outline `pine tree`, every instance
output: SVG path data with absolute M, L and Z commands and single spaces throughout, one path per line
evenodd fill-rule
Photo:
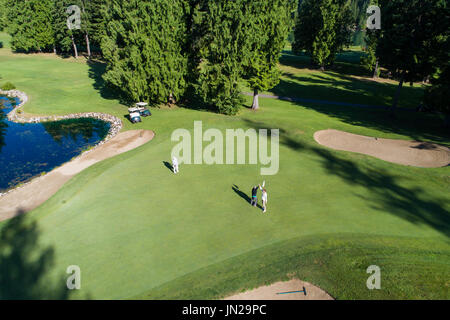
M 450 63 L 447 63 L 441 71 L 431 79 L 432 86 L 427 88 L 424 98 L 424 101 L 427 106 L 435 110 L 442 112 L 445 116 L 445 125 L 450 128 L 450 101 L 448 97 L 450 90 Z
M 187 70 L 187 56 L 184 51 L 186 34 L 186 17 L 187 3 L 183 0 L 166 1 L 162 0 L 143 1 L 135 0 L 128 1 L 116 0 L 111 0 L 105 13 L 106 28 L 101 47 L 105 59 L 108 63 L 107 71 L 104 77 L 107 82 L 121 91 L 130 99 L 158 103 L 167 102 L 170 97 L 177 100 L 183 96 L 186 85 L 185 78 Z
M 197 2 L 193 10 L 194 21 L 192 33 L 194 37 L 194 50 L 193 59 L 195 68 L 192 72 L 195 76 L 194 88 L 197 95 L 201 98 L 202 102 L 210 108 L 224 114 L 236 114 L 242 101 L 240 93 L 239 82 L 243 73 L 243 63 L 249 59 L 249 45 L 248 32 L 246 22 L 250 17 L 245 8 L 246 0 L 229 1 L 225 0 L 210 1 L 206 0 Z
M 449 10 L 446 0 L 380 0 L 382 23 L 382 32 L 377 47 L 377 55 L 380 60 L 380 64 L 399 79 L 399 84 L 393 100 L 392 111 L 397 107 L 402 86 L 406 82 L 422 81 L 425 77 L 435 74 L 439 66 L 439 62 L 448 58 L 446 51 L 449 47 L 444 44 L 449 40 L 447 36 L 449 28 L 448 18 Z
M 371 30 L 367 29 L 365 31 L 365 37 L 364 39 L 366 44 L 365 49 L 366 53 L 361 59 L 361 63 L 364 67 L 368 71 L 373 73 L 373 77 L 374 79 L 378 78 L 379 74 L 379 59 L 376 54 L 376 51 L 379 39 L 381 35 L 381 31 L 375 29 Z M 364 8 L 364 12 L 366 12 L 369 5 L 374 5 L 379 6 L 378 0 L 371 0 L 369 1 L 365 1 Z M 364 20 L 364 26 L 366 26 L 367 16 Z
M 364 67 L 368 71 L 373 73 L 373 77 L 374 79 L 378 78 L 379 74 L 379 60 L 376 54 L 376 50 L 378 41 L 380 34 L 380 30 L 366 30 L 365 42 L 366 44 L 366 53 L 361 59 L 361 63 Z
M 82 11 L 81 18 L 81 32 L 84 36 L 85 43 L 88 56 L 91 57 L 92 47 L 93 46 L 99 49 L 102 36 L 104 33 L 103 29 L 105 25 L 104 17 L 103 13 L 109 1 L 105 0 L 78 0 L 80 7 Z
M 6 12 L 6 18 L 8 21 L 7 32 L 12 36 L 11 43 L 12 49 L 16 51 L 29 52 L 35 52 L 50 51 L 54 45 L 54 30 L 51 19 L 51 15 L 53 4 L 51 0 L 31 0 L 27 1 L 9 0 L 5 0 Z
M 295 41 L 293 45 L 293 50 L 296 54 L 305 49 L 311 56 L 312 62 L 324 70 L 326 66 L 334 63 L 336 54 L 346 46 L 350 44 L 351 26 L 354 25 L 353 17 L 348 0 L 304 0 L 301 6 L 295 29 Z
M 37 45 L 32 33 L 31 32 L 32 19 L 31 6 L 31 2 L 27 1 L 28 2 L 17 0 L 6 0 L 5 4 L 6 6 L 6 18 L 9 22 L 6 30 L 11 36 L 11 46 L 13 50 L 28 52 L 37 50 Z
M 376 5 L 376 0 L 351 0 L 350 8 L 353 15 L 353 20 L 358 29 L 360 30 L 365 28 L 367 19 L 367 15 L 366 12 L 369 5 L 372 4 Z
M 0 31 L 2 31 L 5 29 L 6 25 L 6 7 L 5 0 L 0 0 Z
M 54 0 L 54 3 L 52 23 L 53 23 L 55 32 L 55 42 L 56 50 L 60 53 L 67 53 L 73 50 L 74 57 L 78 58 L 78 43 L 82 37 L 81 31 L 76 29 L 70 30 L 67 25 L 67 20 L 69 16 L 67 12 L 67 8 L 71 5 L 80 5 L 80 3 L 76 1 L 68 0 Z
M 34 13 L 32 21 L 32 27 L 34 31 L 34 37 L 36 41 L 38 48 L 39 52 L 43 51 L 48 52 L 54 49 L 55 43 L 55 36 L 54 27 L 52 23 L 53 4 L 54 6 L 53 0 L 37 0 L 32 2 L 32 9 Z
M 291 17 L 296 6 L 296 2 L 289 0 L 257 0 L 246 3 L 249 8 L 250 14 L 247 14 L 247 19 L 251 21 L 247 28 L 248 32 L 247 38 L 250 42 L 250 55 L 249 59 L 244 66 L 244 76 L 247 80 L 254 93 L 252 108 L 254 110 L 259 109 L 259 101 L 258 96 L 259 92 L 267 90 L 275 86 L 279 81 L 280 72 L 277 68 L 278 61 L 282 50 L 285 46 L 287 37 L 292 27 L 292 19 Z
M 86 44 L 89 57 L 93 48 L 99 52 L 100 49 L 101 40 L 105 33 L 104 29 L 106 21 L 105 21 L 103 13 L 106 9 L 108 4 L 108 0 L 82 0 L 83 6 L 83 14 L 82 18 L 84 29 Z

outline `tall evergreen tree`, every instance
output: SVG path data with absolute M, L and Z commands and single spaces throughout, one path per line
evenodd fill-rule
M 295 28 L 295 41 L 293 45 L 293 50 L 296 54 L 305 49 L 311 56 L 313 63 L 318 65 L 323 71 L 327 65 L 333 64 L 337 53 L 343 49 L 343 47 L 350 44 L 350 38 L 352 31 L 351 27 L 354 25 L 353 16 L 350 7 L 350 2 L 347 0 L 304 0 L 301 5 L 299 14 Z
M 379 60 L 376 54 L 377 45 L 381 34 L 381 30 L 372 29 L 374 30 L 365 29 L 365 41 L 366 45 L 365 49 L 366 53 L 361 59 L 361 63 L 368 71 L 373 73 L 373 79 L 378 78 L 379 74 Z M 378 0 L 370 0 L 370 2 L 366 1 L 366 5 L 363 12 L 366 12 L 368 5 L 378 5 Z M 367 20 L 367 16 L 363 23 L 365 24 Z
M 53 4 L 52 0 L 30 0 L 26 1 L 14 0 L 6 0 L 6 18 L 8 22 L 7 32 L 12 36 L 11 42 L 12 50 L 28 52 L 39 52 L 52 50 L 54 45 L 54 30 L 51 17 L 53 8 Z
M 107 71 L 104 77 L 107 82 L 122 91 L 129 99 L 147 101 L 157 103 L 167 102 L 170 97 L 177 99 L 183 96 L 186 85 L 185 80 L 187 65 L 187 57 L 184 51 L 184 46 L 186 34 L 186 11 L 188 7 L 186 1 L 182 0 L 167 1 L 163 0 L 142 1 L 136 0 L 127 1 L 121 0 L 111 0 L 105 13 L 106 32 L 102 42 L 102 49 L 105 60 L 108 62 Z
M 108 3 L 108 0 L 78 0 L 77 2 L 81 10 L 81 29 L 80 31 L 83 35 L 86 46 L 87 53 L 90 58 L 91 55 L 93 45 L 98 51 L 100 47 L 101 40 L 104 33 L 105 22 L 103 13 Z
M 365 28 L 367 19 L 366 11 L 371 2 L 375 5 L 374 0 L 351 0 L 350 9 L 353 15 L 353 20 L 358 28 L 360 30 Z
M 277 68 L 278 61 L 282 50 L 285 46 L 287 37 L 293 25 L 292 14 L 296 7 L 296 1 L 290 0 L 256 0 L 245 3 L 249 8 L 250 14 L 247 14 L 247 18 L 250 22 L 250 26 L 246 28 L 248 32 L 247 38 L 250 42 L 250 52 L 249 59 L 244 66 L 244 76 L 247 80 L 254 93 L 252 107 L 253 111 L 259 109 L 259 101 L 258 96 L 259 92 L 267 90 L 275 86 L 279 81 L 280 72 Z
M 194 23 L 192 33 L 196 35 L 194 60 L 198 62 L 193 71 L 195 75 L 195 83 L 194 87 L 197 94 L 206 105 L 224 114 L 236 114 L 242 101 L 240 93 L 239 82 L 243 73 L 244 62 L 249 61 L 249 51 L 248 24 L 251 19 L 251 13 L 246 0 L 229 1 L 225 0 L 210 1 L 205 0 L 199 2 L 194 8 Z
M 6 9 L 5 0 L 0 0 L 0 31 L 3 31 L 5 29 L 6 25 Z
M 380 59 L 380 64 L 399 79 L 399 84 L 393 100 L 392 111 L 397 107 L 402 86 L 406 82 L 420 81 L 436 72 L 443 57 L 448 58 L 444 41 L 448 41 L 445 36 L 449 28 L 448 22 L 449 8 L 446 0 L 380 0 L 382 24 L 382 31 L 377 48 L 377 55 Z
M 427 106 L 444 114 L 445 116 L 445 126 L 450 129 L 450 100 L 447 98 L 450 91 L 450 16 L 449 12 L 450 8 L 448 6 L 444 8 L 444 14 L 440 22 L 447 26 L 446 30 L 443 34 L 439 36 L 440 50 L 436 55 L 436 61 L 439 70 L 431 78 L 431 86 L 427 88 L 424 97 L 424 102 Z
M 55 40 L 56 48 L 59 53 L 68 53 L 72 51 L 75 58 L 78 58 L 78 47 L 77 43 L 81 42 L 83 38 L 83 34 L 81 30 L 75 29 L 70 30 L 68 27 L 67 22 L 69 15 L 67 12 L 67 8 L 71 5 L 78 5 L 81 10 L 81 5 L 80 1 L 66 0 L 54 0 L 53 21 L 55 32 Z
M 83 12 L 82 19 L 83 25 L 83 29 L 85 36 L 86 45 L 89 57 L 92 50 L 92 45 L 96 50 L 100 50 L 101 40 L 105 33 L 105 21 L 103 13 L 105 11 L 108 4 L 108 0 L 82 0 Z
M 29 32 L 25 32 L 25 28 L 27 25 L 30 30 L 31 20 L 29 7 L 29 3 L 24 1 L 16 0 L 5 0 L 6 18 L 9 22 L 6 30 L 11 36 L 11 45 L 13 50 L 18 51 L 23 51 L 27 52 L 32 50 L 36 48 L 35 42 L 32 38 L 32 36 Z
M 381 31 L 377 30 L 366 30 L 365 41 L 366 45 L 365 50 L 365 55 L 361 57 L 361 63 L 364 67 L 368 71 L 373 73 L 373 77 L 374 79 L 378 78 L 379 72 L 379 60 L 376 54 L 376 50 L 379 36 Z
M 54 49 L 55 43 L 55 34 L 54 27 L 52 21 L 53 6 L 54 6 L 53 0 L 38 0 L 33 2 L 33 9 L 34 13 L 32 27 L 34 31 L 35 35 L 35 39 L 37 43 L 39 52 L 44 51 L 48 52 Z
M 441 71 L 431 79 L 432 86 L 427 88 L 424 98 L 424 101 L 427 106 L 441 112 L 445 115 L 445 125 L 450 128 L 450 100 L 448 96 L 450 89 L 450 63 L 447 63 Z

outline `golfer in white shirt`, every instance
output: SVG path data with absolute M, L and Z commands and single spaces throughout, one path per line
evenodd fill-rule
M 267 193 L 266 189 L 260 186 L 260 188 L 262 191 L 262 198 L 261 196 L 262 202 L 263 211 L 265 214 L 266 210 L 268 198 L 267 197 Z
M 179 171 L 178 165 L 178 161 L 176 157 L 173 157 L 172 160 L 172 165 L 174 174 L 178 173 Z

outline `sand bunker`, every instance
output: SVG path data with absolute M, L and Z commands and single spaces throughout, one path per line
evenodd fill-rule
M 225 298 L 225 300 L 334 300 L 330 295 L 321 289 L 307 282 L 301 281 L 297 279 L 295 279 L 285 282 L 278 282 L 268 286 L 263 286 L 250 291 L 238 294 Z M 302 291 L 305 287 L 306 294 Z M 295 292 L 297 291 L 301 291 L 303 292 Z
M 423 142 L 401 140 L 385 139 L 363 136 L 336 130 L 327 130 L 319 131 L 314 134 L 314 139 L 320 144 L 333 149 L 354 152 L 372 156 L 393 163 L 411 166 L 429 168 L 443 167 L 450 164 L 450 149 L 446 147 L 431 143 Z
M 133 130 L 120 133 L 110 140 L 91 151 L 55 169 L 46 175 L 35 179 L 30 183 L 21 188 L 16 189 L 1 197 L 0 198 L 0 221 L 8 219 L 16 216 L 18 212 L 27 212 L 33 210 L 47 200 L 59 190 L 68 180 L 81 171 L 98 162 L 136 148 L 153 139 L 154 135 L 154 131 L 144 130 Z

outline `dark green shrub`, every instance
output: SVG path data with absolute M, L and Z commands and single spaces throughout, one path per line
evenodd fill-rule
M 17 88 L 14 86 L 15 85 L 9 82 L 7 82 L 1 86 L 1 89 L 5 91 L 13 90 Z

